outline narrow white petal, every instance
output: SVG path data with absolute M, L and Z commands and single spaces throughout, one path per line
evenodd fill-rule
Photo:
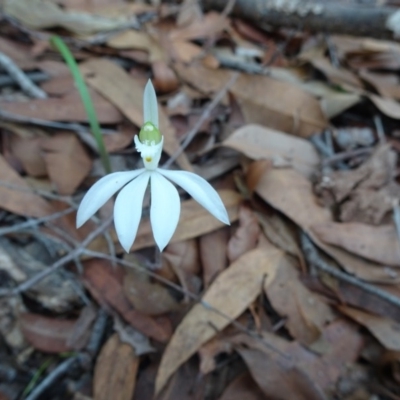
M 115 193 L 131 180 L 135 178 L 142 173 L 143 173 L 144 169 L 140 169 L 135 171 L 119 172 L 109 174 L 99 180 L 91 187 L 82 200 L 78 209 L 76 223 L 77 229 L 81 226 L 95 214 Z
M 176 229 L 179 220 L 180 212 L 180 200 L 178 192 L 174 185 L 157 172 L 156 171 L 151 173 L 151 203 L 150 216 L 153 233 L 155 241 L 161 252 L 169 242 Z
M 144 119 L 143 123 L 149 122 L 153 123 L 154 126 L 159 127 L 158 110 L 158 104 L 156 95 L 155 90 L 150 79 L 149 79 L 145 87 L 143 97 L 143 113 Z
M 220 197 L 214 188 L 204 179 L 198 175 L 187 171 L 171 171 L 163 169 L 157 169 L 158 172 L 175 183 L 180 186 L 186 191 L 201 205 L 208 210 L 211 214 L 222 222 L 229 225 L 230 223 L 226 209 Z
M 116 199 L 114 209 L 114 222 L 118 238 L 124 250 L 128 253 L 135 239 L 142 213 L 142 207 L 143 199 L 148 183 L 150 176 L 150 172 L 144 172 L 121 190 Z

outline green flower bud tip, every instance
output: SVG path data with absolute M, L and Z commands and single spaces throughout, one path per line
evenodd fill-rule
M 161 142 L 162 137 L 160 132 L 152 122 L 146 122 L 142 127 L 140 131 L 139 136 L 140 141 L 144 144 L 157 144 Z

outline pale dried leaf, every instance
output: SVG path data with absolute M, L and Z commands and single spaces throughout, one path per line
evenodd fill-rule
M 222 228 L 201 236 L 199 240 L 201 261 L 202 265 L 204 287 L 208 288 L 209 285 L 216 277 L 221 272 L 226 268 L 228 264 L 226 250 L 227 245 L 229 238 L 229 227 L 222 227 Z
M 22 313 L 19 317 L 19 321 L 21 329 L 25 338 L 35 349 L 49 353 L 60 353 L 68 351 L 72 349 L 68 346 L 68 341 L 70 337 L 74 332 L 75 325 L 76 321 L 46 317 L 38 314 L 28 313 Z
M 246 122 L 267 126 L 282 132 L 289 133 L 304 137 L 308 137 L 327 126 L 327 121 L 316 98 L 305 91 L 297 85 L 280 81 L 266 76 L 242 74 L 234 83 L 230 91 L 235 97 L 245 116 Z M 189 66 L 176 64 L 175 69 L 180 77 L 203 93 L 209 94 L 217 92 L 223 88 L 232 77 L 233 72 L 228 70 L 212 70 L 197 64 Z
M 252 349 L 239 348 L 237 350 L 248 367 L 253 378 L 257 383 L 259 387 L 269 399 L 284 400 L 327 400 L 317 382 L 312 381 L 306 372 L 295 366 L 277 362 L 271 362 L 262 352 Z
M 93 390 L 95 400 L 107 400 L 111 399 L 120 400 L 131 400 L 135 389 L 136 379 L 139 363 L 139 359 L 132 348 L 129 344 L 123 343 L 119 340 L 118 333 L 111 336 L 103 347 L 97 359 L 94 371 Z
M 339 310 L 350 318 L 367 328 L 386 349 L 393 351 L 400 351 L 400 323 L 381 316 L 371 314 L 357 309 L 346 306 L 338 306 Z
M 19 21 L 31 29 L 39 29 L 57 27 L 62 27 L 80 35 L 85 35 L 98 32 L 119 29 L 128 25 L 129 19 L 127 16 L 111 17 L 106 17 L 80 12 L 73 12 L 65 11 L 56 3 L 43 0 L 5 0 L 4 9 L 6 13 Z
M 92 165 L 92 161 L 78 138 L 73 134 L 69 132 L 58 133 L 49 138 L 43 139 L 41 143 L 41 147 L 43 151 L 43 157 L 45 161 L 49 177 L 55 186 L 58 193 L 62 195 L 72 195 L 81 183 L 90 172 Z
M 293 337 L 302 344 L 310 345 L 319 338 L 324 327 L 334 318 L 334 314 L 329 306 L 318 296 L 307 289 L 299 280 L 299 273 L 291 263 L 289 258 L 285 258 L 285 261 L 281 263 L 280 267 L 273 282 L 265 287 L 265 291 L 274 309 L 283 317 L 287 317 L 286 326 Z
M 63 97 L 59 98 L 39 99 L 32 99 L 28 102 L 0 102 L 0 108 L 4 111 L 30 118 L 36 118 L 53 121 L 78 122 L 87 122 L 87 115 L 77 89 L 69 92 Z M 121 122 L 122 116 L 115 106 L 91 89 L 90 93 L 99 122 L 103 124 L 113 124 Z
M 273 280 L 282 258 L 282 254 L 275 250 L 266 251 L 261 249 L 256 249 L 245 254 L 219 275 L 202 298 L 204 303 L 218 310 L 218 313 L 201 304 L 196 304 L 185 317 L 176 330 L 165 351 L 162 358 L 156 381 L 156 393 L 159 393 L 176 370 L 198 350 L 200 346 L 210 339 L 216 334 L 216 330 L 221 330 L 229 324 L 231 320 L 239 316 L 260 293 L 261 285 L 264 280 L 269 283 Z
M 1 208 L 20 215 L 39 218 L 53 213 L 52 206 L 38 195 L 34 194 L 32 190 L 13 168 L 8 164 L 2 156 L 0 156 L 0 200 Z
M 253 250 L 257 245 L 259 239 L 260 233 L 260 229 L 257 218 L 250 208 L 242 205 L 239 209 L 239 226 L 234 235 L 233 235 L 228 243 L 227 249 L 227 253 L 229 261 L 233 262 L 248 251 Z
M 310 235 L 315 243 L 338 262 L 348 272 L 368 281 L 381 282 L 389 282 L 393 283 L 393 277 L 390 271 L 384 269 L 379 265 L 362 259 L 338 248 L 324 244 L 317 239 L 311 230 L 311 226 L 332 221 L 332 216 L 330 210 L 324 208 L 319 205 L 315 196 L 314 196 L 311 183 L 302 174 L 290 169 L 274 169 L 262 177 L 255 191 L 272 206 L 282 212 Z
M 352 253 L 376 262 L 393 266 L 400 266 L 400 245 L 398 236 L 394 225 L 390 225 L 374 226 L 361 223 L 342 223 L 328 222 L 326 223 L 313 225 L 311 228 L 317 237 L 324 242 L 344 249 Z
M 308 177 L 314 173 L 320 162 L 320 158 L 313 145 L 307 140 L 289 135 L 272 129 L 253 124 L 251 124 L 240 128 L 232 133 L 223 143 L 223 145 L 234 149 L 243 153 L 248 157 L 254 160 L 266 159 L 272 161 L 274 166 L 291 166 Z

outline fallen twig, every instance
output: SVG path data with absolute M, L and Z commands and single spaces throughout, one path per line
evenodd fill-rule
M 98 153 L 97 145 L 95 140 L 89 129 L 84 126 L 77 123 L 69 123 L 49 121 L 44 120 L 36 118 L 27 117 L 20 115 L 14 114 L 0 109 L 0 119 L 12 122 L 24 124 L 31 124 L 47 128 L 55 129 L 72 131 L 76 133 L 83 142 L 91 148 L 94 152 Z M 102 134 L 114 134 L 116 130 L 106 129 L 102 129 Z
M 26 281 L 22 283 L 16 287 L 11 289 L 0 289 L 0 296 L 11 296 L 16 295 L 25 291 L 29 289 L 44 278 L 74 259 L 85 251 L 85 247 L 104 231 L 110 224 L 112 220 L 112 217 L 110 217 L 101 224 L 86 237 L 79 246 L 74 249 L 56 262 L 51 266 L 45 270 L 42 271 Z
M 45 378 L 43 380 L 24 400 L 35 400 L 46 390 L 58 379 L 65 374 L 72 368 L 74 364 L 79 364 L 81 356 L 78 355 L 67 359 L 60 364 Z
M 33 228 L 43 223 L 49 222 L 56 219 L 60 218 L 71 213 L 76 208 L 70 207 L 70 208 L 41 218 L 33 219 L 17 224 L 10 226 L 4 227 L 0 227 L 0 236 L 6 235 L 8 234 L 17 232 L 21 230 Z
M 239 74 L 235 72 L 226 84 L 217 94 L 214 98 L 207 106 L 202 113 L 200 117 L 192 129 L 188 132 L 186 134 L 179 148 L 164 164 L 161 168 L 169 168 L 172 164 L 182 153 L 191 142 L 194 138 L 203 124 L 209 117 L 212 111 L 220 102 L 225 96 L 229 90 L 234 84 L 238 78 Z
M 20 87 L 26 94 L 34 98 L 43 99 L 47 98 L 47 94 L 32 81 L 8 56 L 1 52 L 0 53 L 0 65 L 10 76 Z
M 319 256 L 317 249 L 306 233 L 302 232 L 301 235 L 301 243 L 306 261 L 315 267 L 333 276 L 338 279 L 360 288 L 365 291 L 383 299 L 400 308 L 400 298 L 389 293 L 359 279 L 343 272 L 331 266 Z
M 289 0 L 237 0 L 233 8 L 232 15 L 249 20 L 258 27 L 266 29 L 283 27 L 288 28 L 305 29 L 317 32 L 326 32 L 342 34 L 348 34 L 360 36 L 393 38 L 398 36 L 400 32 L 400 12 L 398 8 L 385 6 L 378 4 L 361 4 L 357 1 L 337 2 Z M 203 0 L 204 8 L 222 10 L 226 6 L 226 0 Z
M 49 75 L 47 73 L 43 72 L 28 72 L 30 73 L 26 73 L 26 75 L 32 82 L 37 83 L 46 81 L 49 79 Z M 8 86 L 14 84 L 15 84 L 15 80 L 10 76 L 1 74 L 3 75 L 0 75 L 0 87 Z

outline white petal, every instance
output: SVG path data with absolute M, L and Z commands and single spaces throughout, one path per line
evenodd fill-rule
M 179 220 L 180 212 L 180 200 L 178 192 L 174 185 L 157 172 L 156 171 L 151 174 L 151 203 L 150 216 L 153 233 L 155 241 L 161 252 L 169 242 L 176 229 Z
M 211 214 L 222 222 L 229 225 L 230 223 L 226 209 L 220 197 L 213 187 L 204 179 L 198 175 L 187 171 L 171 171 L 163 169 L 157 169 L 158 172 L 175 183 L 180 186 L 186 191 L 201 205 L 208 210 Z
M 149 79 L 145 87 L 143 97 L 143 114 L 144 118 L 143 123 L 149 122 L 153 123 L 154 126 L 159 127 L 158 110 L 158 104 L 156 95 L 155 90 L 150 79 Z
M 144 172 L 121 190 L 116 199 L 114 209 L 114 222 L 118 238 L 124 250 L 128 253 L 135 239 L 142 213 L 142 207 L 143 199 L 148 183 L 150 176 L 150 172 Z
M 99 180 L 91 187 L 82 200 L 78 208 L 76 224 L 77 228 L 83 225 L 88 220 L 120 189 L 127 183 L 142 173 L 143 173 L 144 169 L 134 170 L 136 171 L 118 172 L 109 174 Z

